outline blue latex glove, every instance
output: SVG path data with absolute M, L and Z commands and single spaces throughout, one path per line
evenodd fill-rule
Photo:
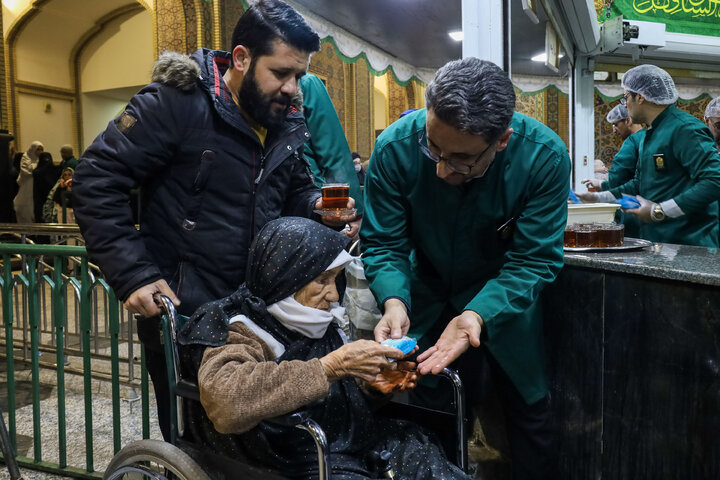
M 623 194 L 621 198 L 616 200 L 615 203 L 619 204 L 623 209 L 634 209 L 640 207 L 640 202 L 633 196 Z
M 569 198 L 574 204 L 578 204 L 581 203 L 577 196 L 571 188 L 569 191 Z
M 417 340 L 408 336 L 404 336 L 399 339 L 388 339 L 382 342 L 381 341 L 381 345 L 389 346 L 400 350 L 406 355 L 413 351 L 413 350 L 417 344 Z M 392 362 L 396 360 L 391 358 L 388 360 Z

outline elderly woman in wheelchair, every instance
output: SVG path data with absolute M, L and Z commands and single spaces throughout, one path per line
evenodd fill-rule
M 179 331 L 178 340 L 185 369 L 196 371 L 202 409 L 190 409 L 187 427 L 194 439 L 215 451 L 271 468 L 292 478 L 315 478 L 318 474 L 317 449 L 311 437 L 301 430 L 271 420 L 276 417 L 300 410 L 307 413 L 326 433 L 332 479 L 377 478 L 384 473 L 376 471 L 378 456 L 388 461 L 397 478 L 429 479 L 440 478 L 468 478 L 461 470 L 446 459 L 441 449 L 430 436 L 414 423 L 375 416 L 374 405 L 388 393 L 414 387 L 417 378 L 411 362 L 402 360 L 404 352 L 366 339 L 349 343 L 337 324 L 343 313 L 338 305 L 335 278 L 351 258 L 344 250 L 348 241 L 346 237 L 318 223 L 302 218 L 286 217 L 268 223 L 259 233 L 251 248 L 246 281 L 232 296 L 203 305 Z

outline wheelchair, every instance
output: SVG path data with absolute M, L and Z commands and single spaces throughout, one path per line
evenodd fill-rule
M 160 295 L 159 300 L 164 313 L 161 318 L 162 335 L 170 395 L 169 409 L 171 421 L 170 442 L 151 439 L 145 439 L 132 442 L 124 447 L 113 457 L 104 474 L 103 480 L 138 479 L 171 480 L 217 480 L 227 474 L 212 475 L 205 470 L 209 464 L 215 471 L 232 472 L 232 478 L 282 480 L 286 477 L 265 468 L 247 464 L 203 450 L 200 446 L 185 438 L 183 407 L 184 400 L 200 401 L 198 385 L 182 376 L 176 338 L 176 334 L 188 318 L 178 315 L 172 302 L 168 297 Z M 452 426 L 452 440 L 443 442 L 448 455 L 463 471 L 467 471 L 468 459 L 464 396 L 463 386 L 458 374 L 448 368 L 439 375 L 449 380 L 453 388 L 456 410 L 454 415 L 417 406 L 390 404 L 385 415 L 396 418 L 400 416 L 437 431 L 438 427 L 449 430 L 448 425 Z M 323 428 L 301 411 L 266 420 L 284 426 L 291 426 L 306 431 L 313 439 L 317 449 L 318 475 L 319 480 L 332 479 L 328 447 Z M 397 415 L 410 410 L 412 415 Z

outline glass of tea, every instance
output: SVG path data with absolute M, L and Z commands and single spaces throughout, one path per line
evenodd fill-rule
M 577 246 L 576 239 L 576 230 L 575 225 L 570 225 L 565 228 L 564 234 L 564 247 L 569 247 L 573 248 Z
M 337 210 L 346 209 L 349 199 L 349 184 L 345 183 L 327 183 L 322 186 L 322 201 L 323 209 Z

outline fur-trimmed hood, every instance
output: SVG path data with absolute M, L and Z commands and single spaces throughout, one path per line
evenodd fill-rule
M 195 88 L 197 80 L 202 78 L 200 67 L 189 55 L 182 54 L 178 52 L 168 51 L 164 51 L 153 65 L 152 72 L 152 82 L 162 83 L 179 89 L 185 91 L 189 91 Z
M 202 80 L 202 73 L 201 68 L 198 64 L 191 56 L 177 52 L 171 51 L 164 51 L 153 65 L 152 72 L 152 82 L 160 83 L 177 88 L 183 91 L 190 91 L 196 87 L 198 80 Z M 303 96 L 299 86 L 297 92 L 290 104 L 302 113 Z

